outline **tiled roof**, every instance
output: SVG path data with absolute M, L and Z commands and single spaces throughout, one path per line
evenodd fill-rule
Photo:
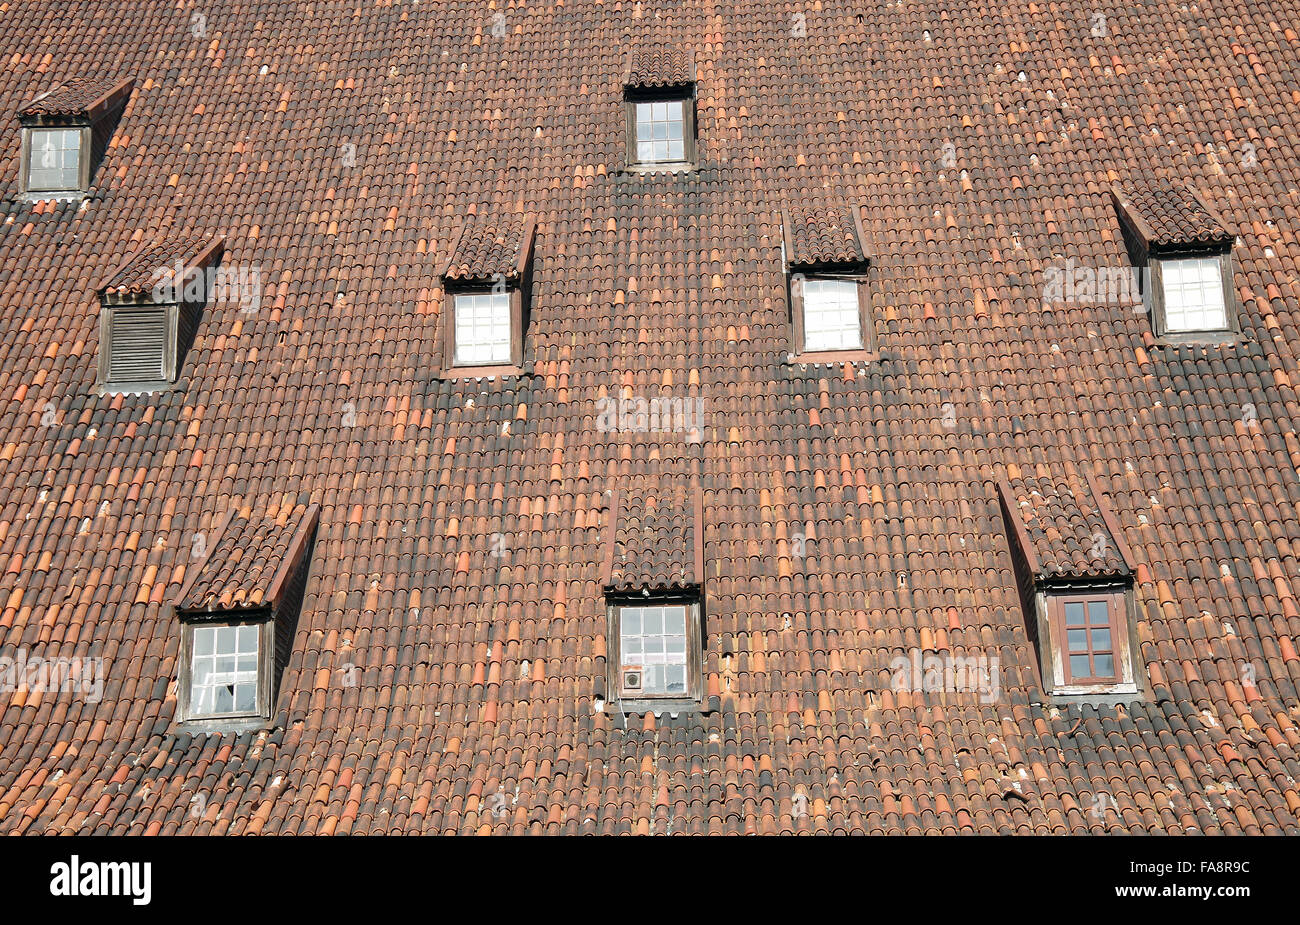
M 214 237 L 207 234 L 182 234 L 163 237 L 138 248 L 101 283 L 101 292 L 104 296 L 120 298 L 146 295 L 161 283 L 184 286 L 185 275 L 193 269 L 205 267 L 220 257 L 224 242 L 220 236 Z M 181 279 L 177 280 L 177 266 L 181 267 Z
M 286 1 L 225 5 L 218 35 L 196 42 L 188 18 L 159 3 L 80 4 L 75 24 L 52 27 L 52 2 L 10 3 L 0 15 L 11 54 L 0 72 L 0 111 L 12 112 L 53 81 L 43 62 L 137 75 L 138 86 L 96 173 L 96 196 L 74 203 L 21 201 L 16 131 L 0 155 L 0 657 L 103 656 L 108 683 L 96 704 L 68 693 L 0 690 L 0 833 L 1239 833 L 1300 834 L 1299 558 L 1300 207 L 1293 88 L 1300 50 L 1274 4 L 1132 4 L 1103 39 L 1076 5 L 1000 6 L 995 16 L 961 17 L 939 2 L 822 6 L 797 38 L 781 4 L 645 5 L 577 1 L 536 6 L 495 39 L 479 5 Z M 998 478 L 1053 471 L 1086 460 L 1133 552 L 1138 656 L 1152 696 L 1120 708 L 1042 702 L 996 486 Z M 175 733 L 178 634 L 164 617 L 187 575 L 193 543 L 237 503 L 262 516 L 303 496 L 322 506 L 316 549 L 268 731 L 226 736 Z M 698 460 L 705 540 L 703 681 L 720 705 L 706 716 L 648 717 L 630 727 L 595 707 L 606 672 L 604 561 L 608 491 Z M 1043 268 L 1069 258 L 1099 268 L 1128 265 L 1107 190 L 1145 168 L 1188 178 L 1242 235 L 1234 253 L 1243 342 L 1154 348 L 1150 320 L 1124 304 L 1043 304 Z M 154 228 L 226 236 L 225 264 L 260 268 L 264 288 L 256 313 L 218 304 L 203 313 L 174 389 L 144 396 L 96 393 L 97 285 Z M 470 208 L 538 216 L 526 376 L 464 382 L 433 374 L 441 332 L 440 273 Z M 870 237 L 879 356 L 810 370 L 791 363 L 780 210 L 813 200 L 854 204 Z M 622 50 L 667 35 L 696 50 L 699 170 L 627 175 Z M 890 661 L 915 656 L 1000 658 L 998 698 L 893 687 Z M 596 427 L 599 398 L 613 393 L 701 398 L 704 433 Z
M 784 213 L 783 222 L 787 234 L 786 238 L 787 262 L 793 266 L 860 264 L 867 259 L 867 251 L 853 207 L 846 204 L 800 204 L 792 204 Z
M 1194 189 L 1183 183 L 1155 179 L 1135 182 L 1113 191 L 1117 208 L 1126 213 L 1135 229 L 1149 248 L 1182 245 L 1216 245 L 1233 243 L 1235 236 L 1210 210 Z
M 197 563 L 190 568 L 174 602 L 175 609 L 183 614 L 273 608 L 279 601 L 288 581 L 299 566 L 319 517 L 319 504 L 299 504 L 289 508 L 282 508 L 274 517 L 252 518 L 247 510 L 232 509 L 213 535 L 211 549 L 204 546 L 201 554 L 193 549 Z
M 650 43 L 629 51 L 624 83 L 631 87 L 656 87 L 679 86 L 694 83 L 696 79 L 695 59 L 691 49 L 673 43 Z
M 465 223 L 443 273 L 444 279 L 461 281 L 474 280 L 490 280 L 499 276 L 509 280 L 517 279 L 522 270 L 522 263 L 533 243 L 534 223 L 529 217 L 513 214 L 492 213 L 485 216 L 469 218 Z
M 1013 521 L 1014 533 L 1033 573 L 1041 579 L 1093 578 L 1131 575 L 1132 568 L 1127 559 L 1127 547 L 1121 536 L 1111 531 L 1112 514 L 1097 501 L 1091 488 L 1078 477 L 1058 473 L 1044 476 L 1023 475 L 1000 483 L 1001 494 Z
M 18 112 L 19 117 L 92 116 L 100 104 L 109 99 L 120 97 L 130 90 L 133 80 L 129 78 L 98 76 L 84 76 L 71 79 L 38 95 L 29 102 L 19 107 Z
M 606 552 L 608 566 L 605 584 L 607 589 L 615 592 L 660 591 L 697 587 L 703 575 L 703 535 L 696 520 L 702 511 L 702 497 L 697 482 L 688 484 L 681 480 L 637 477 L 625 487 L 616 488 L 611 508 L 611 526 L 606 529 L 611 542 Z

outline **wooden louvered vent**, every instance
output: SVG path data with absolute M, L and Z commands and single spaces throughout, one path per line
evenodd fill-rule
M 110 354 L 108 368 L 109 380 L 113 382 L 143 382 L 169 379 L 165 366 L 167 334 L 167 308 L 116 309 L 112 313 L 110 324 Z

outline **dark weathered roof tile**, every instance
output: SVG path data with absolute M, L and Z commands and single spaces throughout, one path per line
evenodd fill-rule
M 1187 184 L 1168 180 L 1152 179 L 1130 183 L 1113 191 L 1116 207 L 1129 218 L 1131 224 L 1148 247 L 1155 248 L 1178 246 L 1213 245 L 1231 244 L 1236 237 L 1209 208 L 1197 192 Z
M 174 602 L 175 610 L 184 613 L 206 613 L 271 608 L 278 604 L 289 577 L 299 566 L 319 517 L 319 506 L 301 504 L 279 510 L 274 517 L 252 518 L 248 509 L 232 509 L 211 538 L 211 548 L 204 546 L 199 561 L 189 572 Z
M 692 50 L 681 45 L 667 42 L 656 42 L 635 48 L 629 52 L 624 82 L 630 87 L 661 87 L 689 85 L 696 81 L 695 59 Z

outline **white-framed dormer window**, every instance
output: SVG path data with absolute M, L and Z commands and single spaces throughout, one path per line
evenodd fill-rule
M 83 191 L 87 182 L 83 169 L 87 155 L 85 149 L 90 133 L 84 128 L 76 126 L 68 127 L 26 127 L 26 191 L 30 193 L 48 193 L 64 195 L 74 195 Z
M 1167 258 L 1160 260 L 1162 277 L 1165 329 L 1170 334 L 1226 330 L 1230 327 L 1226 305 L 1221 256 L 1216 255 Z
M 804 278 L 802 284 L 803 351 L 810 352 L 855 350 L 863 348 L 860 284 L 857 280 L 845 279 Z
M 648 164 L 671 162 L 681 162 L 685 160 L 684 99 L 636 102 L 635 107 L 636 153 L 638 162 Z
M 454 318 L 454 363 L 458 366 L 482 366 L 508 364 L 512 361 L 512 309 L 510 292 L 455 293 Z

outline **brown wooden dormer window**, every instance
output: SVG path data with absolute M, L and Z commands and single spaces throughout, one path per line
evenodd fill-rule
M 1235 294 L 1232 250 L 1236 237 L 1196 190 L 1187 185 L 1161 180 L 1145 180 L 1112 190 L 1112 199 L 1130 259 L 1137 270 L 1145 307 L 1149 313 L 1154 334 L 1164 342 L 1231 342 L 1240 338 L 1239 306 Z
M 612 686 L 619 701 L 669 700 L 698 702 L 702 698 L 701 641 L 700 608 L 697 594 L 658 593 L 647 596 L 611 597 L 608 602 L 610 637 L 614 644 L 611 662 L 614 668 Z
M 74 199 L 85 195 L 90 189 L 95 170 L 104 153 L 133 86 L 133 80 L 107 80 L 91 78 L 76 78 L 40 95 L 20 109 L 18 115 L 21 127 L 20 191 L 28 199 Z
M 627 159 L 628 168 L 643 171 L 691 169 L 697 161 L 696 140 L 695 70 L 692 52 L 681 47 L 660 45 L 638 49 L 630 53 L 624 83 Z
M 177 381 L 185 357 L 191 345 L 209 295 L 211 274 L 223 254 L 224 240 L 197 235 L 182 235 L 153 242 L 136 250 L 102 282 L 99 291 L 101 304 L 98 388 L 101 393 L 137 393 L 164 390 Z
M 1116 685 L 1123 681 L 1122 656 L 1124 629 L 1126 625 L 1126 595 L 1122 590 L 1102 591 L 1051 592 L 1046 595 L 1048 611 L 1057 640 L 1064 684 L 1069 686 L 1086 685 Z
M 1037 657 L 1035 665 L 1045 696 L 1058 699 L 1095 698 L 1117 701 L 1140 699 L 1143 690 L 1136 635 L 1136 607 L 1131 556 L 1115 518 L 1090 478 L 1061 476 L 1019 476 L 1001 481 L 998 486 L 1016 578 L 1025 610 L 1026 632 Z
M 535 226 L 530 217 L 496 216 L 486 219 L 470 219 L 462 229 L 450 260 L 442 273 L 444 308 L 442 378 L 482 378 L 519 375 L 525 371 Z
M 804 363 L 835 362 L 868 359 L 877 348 L 871 301 L 870 263 L 857 210 L 847 205 L 825 206 L 812 205 L 791 207 L 782 213 L 783 249 L 788 274 L 791 327 L 791 362 Z
M 177 722 L 218 731 L 238 731 L 265 726 L 271 718 L 280 677 L 291 651 L 307 580 L 319 513 L 318 505 L 296 505 L 262 520 L 251 520 L 247 511 L 228 511 L 209 543 L 196 543 L 193 548 L 201 551 L 171 609 L 181 629 L 177 686 Z
M 607 617 L 607 675 L 604 685 L 615 708 L 625 713 L 698 711 L 714 709 L 716 698 L 705 698 L 703 671 L 702 579 L 704 574 L 703 495 L 697 479 L 661 475 L 631 477 L 611 494 L 603 571 Z

